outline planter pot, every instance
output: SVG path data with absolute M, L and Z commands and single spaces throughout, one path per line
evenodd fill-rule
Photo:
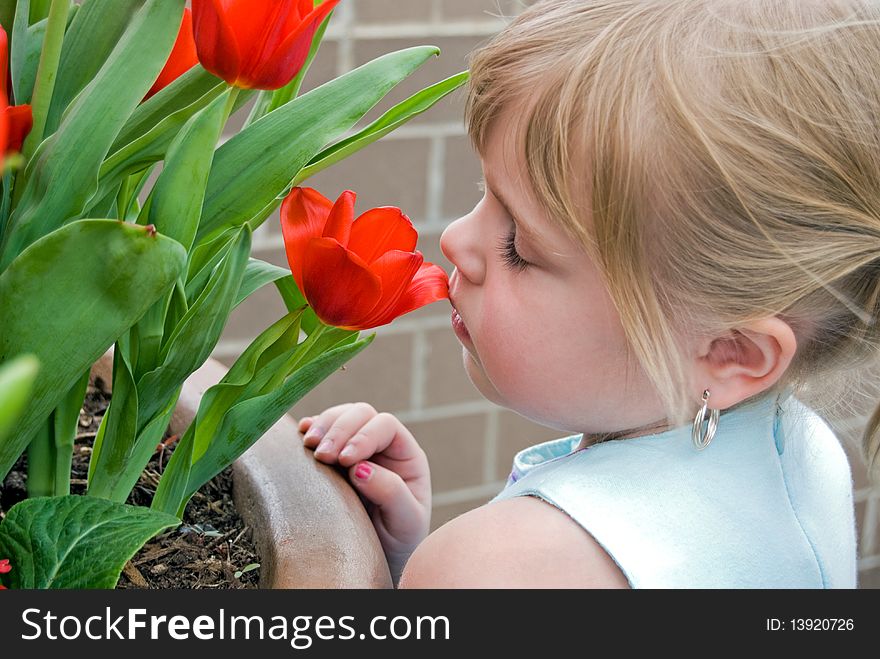
M 233 464 L 234 498 L 237 509 L 246 524 L 252 528 L 260 557 L 260 588 L 391 588 L 393 583 L 378 537 L 359 497 L 342 475 L 333 468 L 316 461 L 302 445 L 295 420 L 286 414 L 248 451 Z M 171 422 L 172 433 L 182 434 L 195 417 L 203 394 L 224 376 L 227 369 L 216 360 L 210 359 L 185 382 Z M 107 352 L 91 369 L 109 385 L 112 380 L 112 352 Z

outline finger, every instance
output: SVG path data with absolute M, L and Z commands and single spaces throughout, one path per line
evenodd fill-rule
M 368 500 L 377 506 L 387 531 L 399 541 L 406 542 L 412 539 L 418 541 L 427 534 L 428 520 L 424 510 L 430 509 L 430 501 L 426 506 L 418 501 L 400 476 L 394 472 L 370 461 L 362 461 L 350 467 L 349 472 L 350 480 L 358 492 Z
M 308 416 L 306 417 L 301 417 L 298 422 L 298 431 L 301 433 L 305 433 L 309 428 L 312 424 L 313 418 Z
M 356 403 L 350 405 L 326 430 L 323 438 L 315 450 L 315 457 L 325 462 L 331 463 L 336 461 L 339 452 L 352 436 L 356 434 L 367 421 L 376 415 L 375 409 L 367 403 Z
M 342 449 L 339 455 L 339 463 L 344 466 L 350 466 L 361 460 L 365 460 L 378 453 L 382 453 L 387 458 L 398 461 L 409 461 L 422 458 L 426 461 L 423 451 L 407 428 L 393 415 L 386 413 L 379 413 L 365 423 L 351 438 Z
M 345 403 L 328 408 L 316 417 L 310 417 L 309 427 L 303 438 L 304 445 L 308 448 L 313 448 L 318 445 L 329 427 L 333 424 L 340 415 L 352 405 L 351 403 Z

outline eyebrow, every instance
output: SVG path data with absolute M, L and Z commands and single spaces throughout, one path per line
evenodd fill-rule
M 510 210 L 510 206 L 498 190 L 484 175 L 481 182 L 487 187 L 492 194 L 501 205 L 509 216 L 514 220 L 518 230 L 524 234 L 526 238 L 541 248 L 549 251 L 553 253 L 548 244 L 533 230 L 527 225 L 523 221 L 518 214 L 514 213 Z

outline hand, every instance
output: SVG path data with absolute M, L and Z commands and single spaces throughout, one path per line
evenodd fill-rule
M 357 492 L 361 494 L 384 550 L 395 586 L 406 562 L 417 545 L 429 534 L 431 499 L 430 474 L 426 455 L 408 429 L 390 413 L 379 413 L 368 403 L 349 403 L 329 408 L 316 417 L 302 417 L 299 422 L 299 431 L 304 434 L 304 446 L 315 449 L 315 458 L 330 465 L 335 463 L 348 468 L 348 477 Z

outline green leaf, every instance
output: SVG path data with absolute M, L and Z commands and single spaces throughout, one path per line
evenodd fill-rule
M 201 487 L 245 452 L 300 399 L 327 377 L 371 343 L 375 334 L 361 340 L 330 350 L 291 374 L 280 387 L 266 394 L 237 403 L 224 416 L 218 430 L 210 440 L 207 450 L 193 465 L 187 489 L 187 499 Z
M 274 282 L 288 310 L 296 309 L 308 303 L 301 291 L 299 289 L 292 275 L 287 277 L 278 279 Z M 302 323 L 302 328 L 307 334 L 311 334 L 320 322 L 313 310 L 310 306 L 304 315 Z
M 197 103 L 202 99 L 208 99 L 200 107 L 205 107 L 212 97 L 209 93 L 219 94 L 227 86 L 224 82 L 208 72 L 200 65 L 196 65 L 157 93 L 141 103 L 133 112 L 111 148 L 110 153 L 115 153 L 129 144 L 153 131 L 165 118 Z
M 265 285 L 276 281 L 282 278 L 291 276 L 290 270 L 250 257 L 243 280 L 235 301 L 236 307 L 253 293 L 261 288 Z
M 99 190 L 93 199 L 96 201 L 116 186 L 127 176 L 152 165 L 166 157 L 166 153 L 177 135 L 190 119 L 222 94 L 224 90 L 222 85 L 218 85 L 196 101 L 164 118 L 148 132 L 138 137 L 112 153 L 102 164 L 99 174 L 100 181 Z
M 467 81 L 469 73 L 465 71 L 424 89 L 395 106 L 375 121 L 357 133 L 335 144 L 318 154 L 297 175 L 293 185 L 297 185 L 316 173 L 323 170 L 380 139 L 415 117 L 429 109 L 440 100 L 461 86 Z
M 169 424 L 182 388 L 178 387 L 167 396 L 164 409 L 154 416 L 137 435 L 123 434 L 102 436 L 102 462 L 93 469 L 89 484 L 88 494 L 122 503 L 127 499 L 162 438 Z M 104 444 L 113 444 L 113 458 L 103 459 L 106 454 Z M 114 404 L 112 400 L 108 413 Z M 114 401 L 117 396 L 114 392 Z
M 14 101 L 18 105 L 30 103 L 35 81 L 47 24 L 45 19 L 30 26 L 29 21 L 29 0 L 21 0 L 17 6 L 16 16 L 12 31 L 12 46 L 9 56 L 10 71 L 12 80 Z
M 229 245 L 235 238 L 239 231 L 238 227 L 230 227 L 215 238 L 204 242 L 195 244 L 191 250 L 189 256 L 188 271 L 185 289 L 187 304 L 191 305 L 196 298 L 200 295 L 219 262 L 223 257 Z
M 96 76 L 107 60 L 135 15 L 143 6 L 147 0 L 84 0 L 66 31 L 57 78 L 44 134 L 48 136 L 56 131 L 63 113 L 71 102 Z
M 145 374 L 138 382 L 138 389 L 141 395 L 139 427 L 143 427 L 164 405 L 169 393 L 174 390 L 209 357 L 217 342 L 228 319 L 245 270 L 250 249 L 251 233 L 245 226 L 231 245 L 205 289 L 189 309 L 163 345 L 160 356 L 162 363 L 160 367 Z
M 230 226 L 239 226 L 255 216 L 285 189 L 299 172 L 323 146 L 350 128 L 389 91 L 439 51 L 435 46 L 423 46 L 403 50 L 383 56 L 331 81 L 275 110 L 236 135 L 217 150 L 208 186 L 198 240 L 221 232 Z
M 155 225 L 159 231 L 175 239 L 189 252 L 196 234 L 215 148 L 223 129 L 226 116 L 226 108 L 229 92 L 218 96 L 211 104 L 190 119 L 174 140 L 168 150 L 163 170 L 152 191 L 147 222 Z
M 162 69 L 175 39 L 183 10 L 183 0 L 146 0 L 143 7 L 134 17 L 108 60 L 71 106 L 57 132 L 43 143 L 27 166 L 22 198 L 10 220 L 0 255 L 1 272 L 26 246 L 64 224 L 68 219 L 79 216 L 97 189 L 97 178 L 101 165 L 118 133 Z
M 138 407 L 138 392 L 131 370 L 124 353 L 117 345 L 114 355 L 112 383 L 113 394 L 110 404 L 105 413 L 100 429 L 101 439 L 94 444 L 89 465 L 88 495 L 111 499 L 112 486 L 123 470 L 137 435 Z
M 20 354 L 31 352 L 41 361 L 41 369 L 34 386 L 33 399 L 22 417 L 17 431 L 0 446 L 0 478 L 4 477 L 26 445 L 29 438 L 82 374 L 162 295 L 169 290 L 184 268 L 186 255 L 179 243 L 141 227 L 110 220 L 81 220 L 67 225 L 29 246 L 0 277 L 0 363 Z M 102 258 L 83 258 L 97 252 Z
M 35 379 L 39 370 L 39 360 L 32 354 L 19 356 L 0 366 L 0 444 L 8 433 L 30 399 L 30 393 Z
M 9 558 L 13 569 L 6 577 L 10 586 L 15 589 L 75 589 L 96 588 L 109 589 L 114 587 L 125 564 L 149 539 L 164 529 L 174 527 L 180 523 L 177 518 L 142 507 L 131 506 L 90 497 L 65 496 L 36 498 L 23 501 L 13 507 L 0 525 L 0 555 Z

